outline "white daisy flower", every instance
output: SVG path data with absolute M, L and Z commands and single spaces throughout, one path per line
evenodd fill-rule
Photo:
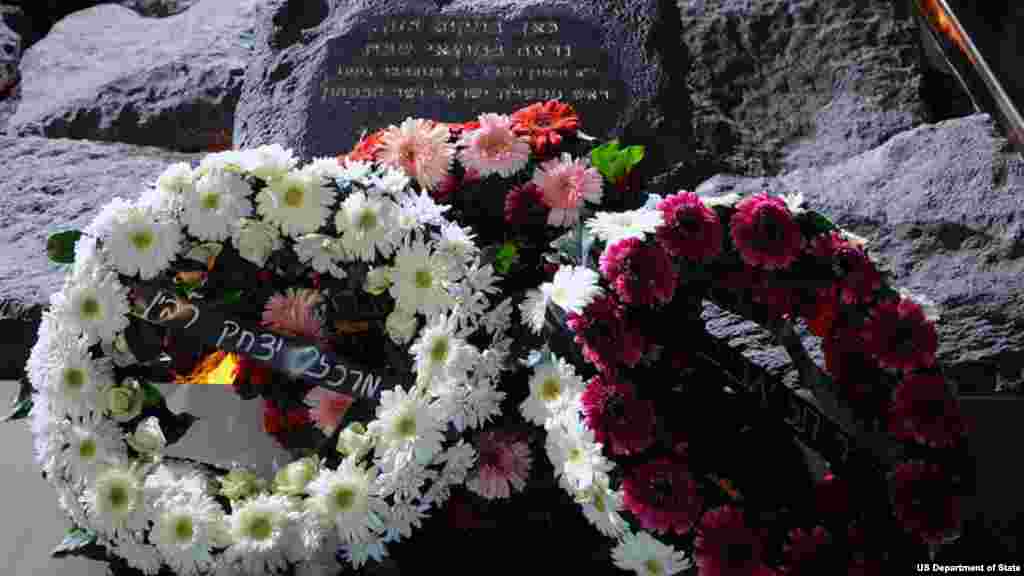
M 103 251 L 99 249 L 97 238 L 93 236 L 83 235 L 75 242 L 75 258 L 69 278 L 72 282 L 79 278 L 86 277 L 93 274 L 98 270 L 106 263 Z
M 521 321 L 525 326 L 529 327 L 534 334 L 540 334 L 545 323 L 547 308 L 551 301 L 551 289 L 546 290 L 529 290 L 524 301 L 520 303 L 519 308 L 521 315 Z
M 120 215 L 134 208 L 134 204 L 120 197 L 113 197 L 110 202 L 103 206 L 90 224 L 86 226 L 83 232 L 86 235 L 104 239 L 109 236 L 115 222 L 120 219 Z
M 99 393 L 114 381 L 113 368 L 108 361 L 93 360 L 89 345 L 84 339 L 76 339 L 69 342 L 60 343 L 51 349 L 45 387 L 40 389 L 46 391 L 55 410 L 73 414 L 82 414 L 96 409 L 99 405 Z
M 451 404 L 451 413 L 449 417 L 457 431 L 462 432 L 466 429 L 475 429 L 480 428 L 489 422 L 492 418 L 501 415 L 501 403 L 507 395 L 506 392 L 497 389 L 492 381 L 479 381 L 472 387 L 460 389 L 446 398 Z
M 437 204 L 433 198 L 425 191 L 416 192 L 406 191 L 398 197 L 400 209 L 399 225 L 406 230 L 428 225 L 440 226 L 445 223 L 444 214 L 452 206 Z
M 464 439 L 460 438 L 457 443 L 444 451 L 437 459 L 438 463 L 444 465 L 441 477 L 447 479 L 450 483 L 461 484 L 469 470 L 476 464 L 478 455 L 476 449 L 470 444 L 466 443 Z
M 417 381 L 432 384 L 443 384 L 451 380 L 460 381 L 465 379 L 467 371 L 471 369 L 476 358 L 475 349 L 455 336 L 452 324 L 447 316 L 438 316 L 434 322 L 423 330 L 420 337 L 410 348 L 410 354 L 415 357 L 415 369 L 417 373 Z
M 383 498 L 394 495 L 396 502 L 409 502 L 420 497 L 421 489 L 426 482 L 436 480 L 437 472 L 414 460 L 403 463 L 398 462 L 393 459 L 380 459 L 378 464 L 381 468 L 381 473 L 378 477 L 379 488 L 379 495 Z
M 114 555 L 124 559 L 129 566 L 149 576 L 153 576 L 159 573 L 163 562 L 159 551 L 153 546 L 130 539 L 124 539 L 113 542 L 108 549 Z
M 66 451 L 71 470 L 75 477 L 94 478 L 108 463 L 122 460 L 126 456 L 120 430 L 111 420 L 98 416 L 84 418 L 79 424 L 69 424 L 64 439 L 68 446 Z
M 607 476 L 598 473 L 591 487 L 578 496 L 585 517 L 604 535 L 617 538 L 623 536 L 629 526 L 619 513 L 623 505 L 623 492 L 610 490 Z
M 352 182 L 357 182 L 361 184 L 369 184 L 369 178 L 373 170 L 373 166 L 370 162 L 347 160 L 346 158 L 340 166 L 336 178 Z M 401 171 L 395 170 L 388 170 L 389 174 L 397 174 L 406 179 L 399 189 L 403 189 L 408 183 L 409 179 Z
M 805 212 L 803 208 L 804 200 L 804 196 L 802 192 L 797 192 L 795 193 L 787 194 L 782 196 L 787 208 L 794 217 Z
M 376 259 L 377 253 L 386 258 L 394 252 L 394 229 L 397 224 L 395 220 L 399 208 L 392 201 L 385 198 L 369 198 L 362 192 L 354 192 L 345 199 L 335 217 L 335 225 L 338 232 L 342 234 L 341 241 L 348 254 L 362 261 L 371 262 Z
M 396 301 L 397 306 L 411 313 L 419 312 L 429 317 L 444 312 L 452 306 L 453 300 L 447 289 L 453 279 L 448 261 L 443 254 L 432 252 L 426 244 L 421 242 L 416 242 L 402 246 L 395 257 L 393 278 L 394 282 L 389 291 Z
M 151 208 L 132 206 L 117 214 L 111 224 L 110 236 L 104 247 L 110 262 L 118 271 L 127 276 L 139 275 L 143 280 L 151 279 L 164 270 L 177 255 L 182 239 L 180 224 L 175 220 L 158 218 L 156 213 Z
M 513 311 L 512 298 L 510 297 L 502 301 L 496 306 L 482 316 L 480 320 L 480 324 L 489 335 L 494 336 L 504 333 L 511 325 L 511 316 Z
M 224 170 L 239 173 L 247 170 L 245 166 L 252 163 L 251 155 L 249 151 L 236 150 L 227 150 L 209 154 L 204 156 L 194 174 L 196 179 L 212 171 L 217 171 Z
M 101 340 L 111 342 L 117 333 L 125 329 L 128 325 L 129 304 L 127 300 L 127 289 L 120 284 L 116 273 L 97 271 L 97 273 L 80 279 L 50 297 L 51 311 L 62 325 L 82 333 L 90 345 Z
M 155 186 L 145 191 L 138 202 L 143 205 L 149 206 L 158 212 L 168 215 L 176 215 L 183 206 L 184 199 L 194 191 L 195 173 L 188 162 L 179 162 L 169 165 L 158 178 Z
M 253 149 L 245 150 L 242 154 L 242 168 L 256 177 L 266 181 L 270 181 L 283 178 L 297 165 L 298 159 L 294 157 L 292 149 L 285 149 L 280 144 L 264 145 Z
M 546 450 L 558 476 L 563 477 L 570 486 L 577 490 L 587 490 L 593 482 L 596 473 L 607 473 L 614 466 L 602 454 L 602 444 L 595 442 L 594 434 L 576 411 L 565 411 L 546 422 L 547 433 Z
M 520 406 L 520 411 L 525 420 L 541 426 L 549 419 L 565 411 L 578 409 L 581 405 L 581 397 L 586 383 L 577 375 L 573 366 L 556 356 L 552 363 L 546 363 L 538 367 L 529 381 L 530 393 Z
M 375 175 L 367 181 L 364 176 L 360 181 L 366 181 L 370 186 L 372 190 L 387 194 L 397 198 L 402 192 L 407 190 L 411 182 L 410 178 L 403 170 L 386 166 L 380 175 Z M 358 175 L 360 169 L 357 167 L 354 169 Z M 353 164 L 363 164 L 358 162 Z
M 126 531 L 130 532 L 141 531 L 147 521 L 144 511 L 142 484 L 134 469 L 124 465 L 112 465 L 99 473 L 87 486 L 84 496 L 87 509 L 92 521 L 92 527 L 105 536 L 115 538 L 121 533 Z
M 480 252 L 474 241 L 475 236 L 469 228 L 464 228 L 457 223 L 450 222 L 442 225 L 439 233 L 435 235 L 438 251 L 446 255 L 461 268 L 467 266 L 474 257 Z
M 191 497 L 185 496 L 162 501 L 156 511 L 151 538 L 169 566 L 178 574 L 189 576 L 207 572 L 216 561 L 211 553 L 213 532 L 216 524 L 223 521 L 223 513 L 219 505 L 208 495 L 200 494 Z
M 359 569 L 371 558 L 378 562 L 382 561 L 388 554 L 382 539 L 376 537 L 372 537 L 365 540 L 344 544 L 339 551 L 344 557 L 354 568 Z
M 309 264 L 313 269 L 322 274 L 326 273 L 340 279 L 346 277 L 347 273 L 337 262 L 345 257 L 344 249 L 338 239 L 323 234 L 308 234 L 299 237 L 294 245 L 294 249 L 300 261 Z
M 252 192 L 251 186 L 238 174 L 224 171 L 211 171 L 198 180 L 192 193 L 185 196 L 184 222 L 193 236 L 206 241 L 221 241 L 230 237 L 241 218 L 249 217 L 253 211 L 252 204 L 248 197 Z
M 390 390 L 386 390 L 381 393 L 380 404 L 376 409 L 376 419 L 367 427 L 372 434 L 379 435 L 381 447 L 388 451 L 401 452 L 403 458 L 428 459 L 442 450 L 444 422 L 440 421 L 437 416 L 424 399 L 414 394 L 410 394 L 400 386 Z
M 668 576 L 675 574 L 692 566 L 692 561 L 686 558 L 684 553 L 658 541 L 645 531 L 635 534 L 627 534 L 612 551 L 613 560 L 618 567 L 624 570 L 631 570 L 642 576 Z
M 210 486 L 206 478 L 201 472 L 187 464 L 177 464 L 171 465 L 161 464 L 145 478 L 143 485 L 143 493 L 148 506 L 154 511 L 164 505 L 165 501 L 185 499 L 194 499 L 211 494 Z
M 742 196 L 737 193 L 733 192 L 722 196 L 711 197 L 701 196 L 701 200 L 706 207 L 713 208 L 717 206 L 726 206 L 730 207 L 733 206 L 741 200 Z
M 282 244 L 280 235 L 276 227 L 260 220 L 252 219 L 242 219 L 233 231 L 232 240 L 241 257 L 259 266 L 264 266 L 271 253 L 281 248 Z
M 659 210 L 640 209 L 631 211 L 615 212 L 599 212 L 585 223 L 587 227 L 595 236 L 609 245 L 626 238 L 637 238 L 642 239 L 648 234 L 653 234 L 658 226 L 663 223 L 663 215 Z
M 286 553 L 287 540 L 297 537 L 293 525 L 299 514 L 294 510 L 292 501 L 287 496 L 261 494 L 240 504 L 226 520 L 230 537 L 232 543 L 223 554 L 227 562 L 235 564 L 247 574 L 270 574 L 286 571 L 288 564 Z
M 428 517 L 429 506 L 422 504 L 414 504 L 410 502 L 399 502 L 390 508 L 385 524 L 385 531 L 383 540 L 385 543 L 396 542 L 403 538 L 409 538 L 412 534 L 412 529 L 421 527 L 422 521 Z
M 486 113 L 479 116 L 480 128 L 464 133 L 456 145 L 462 147 L 459 153 L 459 160 L 468 169 L 476 170 L 482 178 L 494 173 L 504 177 L 509 177 L 527 165 L 530 155 L 530 146 L 527 139 L 516 135 L 512 130 L 512 119 L 506 115 Z
M 327 184 L 333 185 L 335 179 L 344 177 L 348 173 L 335 157 L 316 157 L 309 163 L 302 167 L 301 171 L 310 175 L 314 182 L 321 182 L 326 181 Z
M 374 484 L 374 473 L 372 469 L 365 469 L 358 464 L 354 458 L 349 457 L 344 459 L 336 470 L 322 469 L 315 479 L 308 485 L 310 497 L 307 502 L 311 509 L 318 513 L 325 526 L 336 528 L 342 541 L 350 543 L 370 538 L 370 514 L 384 515 L 387 511 L 387 504 L 376 495 Z
M 329 212 L 329 206 L 334 202 L 335 190 L 311 179 L 308 174 L 293 171 L 271 181 L 257 195 L 258 211 L 267 222 L 280 227 L 284 235 L 292 237 L 314 232 L 326 222 Z
M 602 290 L 598 284 L 599 274 L 595 271 L 582 266 L 561 266 L 556 273 L 551 283 L 546 283 L 541 286 L 541 291 L 547 291 L 551 301 L 566 311 L 581 314 L 583 310 L 596 296 L 601 294 Z

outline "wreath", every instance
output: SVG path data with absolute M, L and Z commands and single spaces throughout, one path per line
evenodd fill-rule
M 52 235 L 47 246 L 52 260 L 71 265 L 66 282 L 45 313 L 26 371 L 35 393 L 31 416 L 36 458 L 76 527 L 57 551 L 112 559 L 148 574 L 279 573 L 296 566 L 336 566 L 335 555 L 357 567 L 386 555 L 386 545 L 406 538 L 473 468 L 477 452 L 460 437 L 500 413 L 500 375 L 509 368 L 511 303 L 499 301 L 498 277 L 468 230 L 451 221 L 426 192 L 414 190 L 404 172 L 380 164 L 319 158 L 300 168 L 290 151 L 275 145 L 209 154 L 197 165 L 173 164 L 134 202 L 115 197 L 86 229 Z M 239 466 L 228 469 L 162 454 L 166 446 L 181 438 L 195 418 L 171 412 L 153 381 L 195 382 L 202 376 L 207 382 L 232 381 L 243 397 L 263 396 L 265 428 L 296 458 L 269 480 Z
M 804 208 L 802 194 L 703 197 L 684 191 L 663 198 L 653 195 L 637 210 L 600 213 L 575 228 L 576 241 L 557 244 L 562 266 L 521 305 L 522 321 L 544 341 L 531 356 L 530 396 L 518 407 L 523 417 L 546 431 L 546 452 L 561 487 L 575 498 L 588 521 L 615 543 L 609 548 L 615 566 L 647 576 L 673 574 L 693 567 L 700 576 L 771 574 L 874 573 L 886 565 L 912 561 L 959 536 L 961 496 L 969 493 L 970 467 L 964 448 L 967 427 L 936 360 L 938 314 L 931 302 L 894 288 L 865 252 L 866 240 L 836 227 L 825 216 Z M 813 394 L 813 401 L 754 375 L 747 360 L 709 335 L 701 315 L 704 299 L 768 327 L 798 366 L 802 386 Z M 806 486 L 785 471 L 794 461 L 777 448 L 780 431 L 803 441 L 830 461 L 826 477 Z M 794 328 L 798 320 L 823 341 L 825 371 L 812 362 Z

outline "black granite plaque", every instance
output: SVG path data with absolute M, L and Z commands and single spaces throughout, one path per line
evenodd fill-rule
M 507 114 L 529 103 L 556 99 L 573 105 L 582 118 L 582 131 L 600 136 L 611 130 L 625 106 L 626 91 L 614 56 L 603 51 L 601 30 L 583 21 L 565 17 L 506 20 L 487 17 L 409 16 L 377 16 L 328 43 L 326 56 L 316 81 L 319 92 L 309 112 L 309 129 L 316 156 L 345 153 L 355 145 L 362 130 L 372 131 L 399 123 L 408 117 L 454 122 L 472 120 L 486 112 Z

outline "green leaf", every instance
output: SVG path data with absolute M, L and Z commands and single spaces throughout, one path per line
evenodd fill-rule
M 23 378 L 19 383 L 19 391 L 15 398 L 13 399 L 10 412 L 0 420 L 0 422 L 7 422 L 22 419 L 27 417 L 33 405 L 32 395 L 33 389 L 27 378 Z
M 153 384 L 147 381 L 142 381 L 141 386 L 144 396 L 144 407 L 160 406 L 163 402 L 163 396 L 159 389 Z
M 813 211 L 808 211 L 807 216 L 814 230 L 820 234 L 825 234 L 837 228 L 828 218 L 821 214 Z
M 74 263 L 74 253 L 75 244 L 83 234 L 80 230 L 68 230 L 63 232 L 56 233 L 48 237 L 46 248 L 49 259 L 55 263 L 66 264 L 70 264 Z
M 239 289 L 233 289 L 225 292 L 221 302 L 225 305 L 232 305 L 236 304 L 240 302 L 243 291 Z
M 62 558 L 71 555 L 78 554 L 88 547 L 95 544 L 97 538 L 96 534 L 86 529 L 77 527 L 73 527 L 67 533 L 62 541 L 51 553 L 51 558 Z
M 598 147 L 591 151 L 591 162 L 600 173 L 608 180 L 612 182 L 617 182 L 627 175 L 644 157 L 644 147 L 639 145 L 630 146 L 620 150 L 618 140 L 613 140 L 603 145 Z
M 495 269 L 502 274 L 507 274 L 513 265 L 518 259 L 518 247 L 514 241 L 509 241 L 504 243 L 497 253 L 495 259 Z

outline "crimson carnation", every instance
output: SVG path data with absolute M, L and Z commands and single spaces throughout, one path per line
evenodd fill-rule
M 807 531 L 797 528 L 789 532 L 789 541 L 784 547 L 785 563 L 782 572 L 788 576 L 816 576 L 823 573 L 824 564 L 828 561 L 826 549 L 829 542 L 829 537 L 824 527 L 818 526 L 811 531 Z
M 600 270 L 624 303 L 630 304 L 651 305 L 669 302 L 673 297 L 679 277 L 667 252 L 658 244 L 646 245 L 638 238 L 626 238 L 608 246 L 600 258 Z
M 871 317 L 864 324 L 862 335 L 870 352 L 876 357 L 880 366 L 887 368 L 909 372 L 918 368 L 929 367 L 934 364 L 938 341 L 934 324 L 926 319 L 924 312 L 920 305 L 908 298 L 902 298 L 898 301 L 890 300 L 881 302 L 872 309 Z
M 658 227 L 655 232 L 658 241 L 670 255 L 697 261 L 709 260 L 719 255 L 722 251 L 723 229 L 719 218 L 714 210 L 704 205 L 700 198 L 694 192 L 680 191 L 679 193 L 669 196 L 657 204 L 657 208 L 663 214 L 663 224 Z
M 542 203 L 543 195 L 539 187 L 532 182 L 512 187 L 505 196 L 504 211 L 504 218 L 506 223 L 515 226 L 526 224 L 530 219 L 531 211 L 542 212 L 546 209 Z
M 766 576 L 774 573 L 762 563 L 763 546 L 760 532 L 747 527 L 741 510 L 729 505 L 706 511 L 700 522 L 694 544 L 694 554 L 698 568 L 698 576 Z
M 799 226 L 792 218 L 784 200 L 763 193 L 743 200 L 736 205 L 737 210 L 731 219 L 731 236 L 744 262 L 751 266 L 757 266 L 769 269 L 777 269 L 786 268 L 798 258 L 801 250 L 802 238 Z
M 927 543 L 941 543 L 947 536 L 959 529 L 961 520 L 960 497 L 954 493 L 954 486 L 946 470 L 936 464 L 919 461 L 911 461 L 898 464 L 892 474 L 892 495 L 894 511 L 898 521 L 905 531 Z
M 864 303 L 868 301 L 876 290 L 880 289 L 882 279 L 881 275 L 862 248 L 852 243 L 835 230 L 829 234 L 817 237 L 813 242 L 811 251 L 817 257 L 832 262 L 834 274 L 839 278 L 836 283 L 842 302 L 846 304 Z
M 901 440 L 913 440 L 937 448 L 954 446 L 967 431 L 956 399 L 947 392 L 944 378 L 940 375 L 909 374 L 895 390 L 894 400 L 889 412 L 889 430 L 892 435 Z
M 702 501 L 697 492 L 697 487 L 684 460 L 678 458 L 672 459 L 665 457 L 641 464 L 632 469 L 622 481 L 623 503 L 636 517 L 643 528 L 663 533 L 671 531 L 681 535 L 689 532 L 700 511 Z
M 646 346 L 646 342 L 642 333 L 629 327 L 623 307 L 610 295 L 603 294 L 598 296 L 583 310 L 583 314 L 569 313 L 567 317 L 567 324 L 575 334 L 574 341 L 582 347 L 584 357 L 605 374 L 614 374 L 618 362 L 633 367 L 642 357 Z
M 582 396 L 582 403 L 587 425 L 595 434 L 595 440 L 609 448 L 612 453 L 618 455 L 629 455 L 646 449 L 653 443 L 656 424 L 654 406 L 651 401 L 637 398 L 633 384 L 618 381 L 610 377 L 598 375 L 590 379 Z

